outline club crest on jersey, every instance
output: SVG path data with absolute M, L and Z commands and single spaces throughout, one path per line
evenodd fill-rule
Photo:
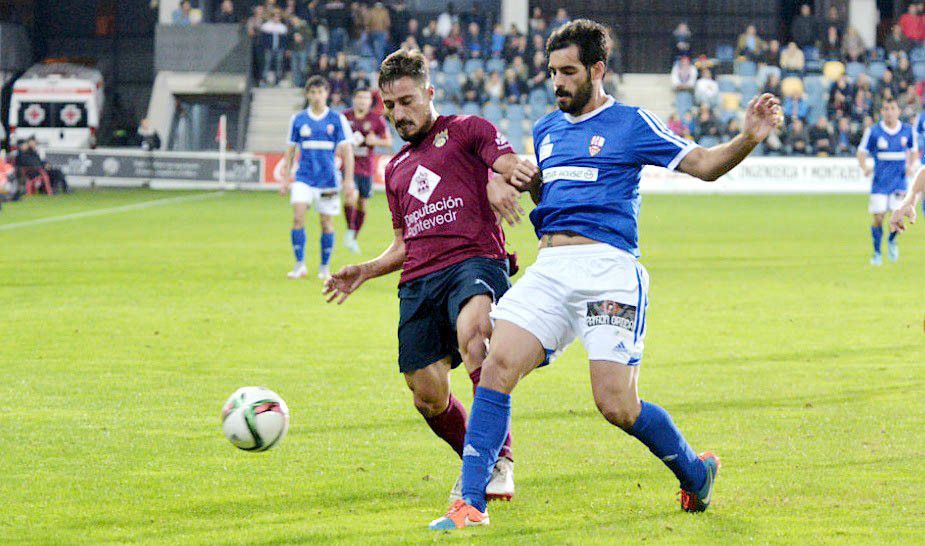
M 878 138 L 877 145 L 879 149 L 885 149 L 889 147 L 887 140 L 883 137 L 882 136 Z
M 434 138 L 434 148 L 440 148 L 444 146 L 448 140 L 448 130 L 446 129 L 437 134 Z
M 334 125 L 332 124 L 328 124 L 326 129 L 328 135 L 332 135 L 334 131 Z
M 429 200 L 435 189 L 441 180 L 441 176 L 422 165 L 418 165 L 416 170 L 412 177 L 408 190 L 409 194 L 426 204 Z
M 364 131 L 369 131 L 371 128 L 371 123 L 368 121 L 367 121 L 363 123 L 362 127 Z
M 591 139 L 589 146 L 589 152 L 592 157 L 597 155 L 601 150 L 605 142 L 605 138 L 599 135 L 594 135 Z
M 307 125 L 302 125 L 300 129 L 300 135 L 303 137 L 310 137 L 311 135 L 311 128 Z

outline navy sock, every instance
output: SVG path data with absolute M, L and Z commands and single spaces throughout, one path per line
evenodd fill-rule
M 874 252 L 877 254 L 880 254 L 881 242 L 883 230 L 882 227 L 877 227 L 871 226 L 871 232 L 873 243 Z
M 891 243 L 893 243 L 896 238 L 899 234 L 899 232 L 898 231 L 894 231 L 890 233 L 888 240 Z
M 306 236 L 304 228 L 291 230 L 291 241 L 295 258 L 298 263 L 304 262 L 304 253 L 306 240 Z
M 322 233 L 320 241 L 321 255 L 321 266 L 328 266 L 333 250 L 335 239 L 334 233 Z
M 511 399 L 510 395 L 479 386 L 477 388 L 472 406 L 462 459 L 462 495 L 467 502 L 482 512 L 486 511 L 486 502 L 485 489 L 490 479 L 492 469 L 497 461 L 498 455 L 505 441 L 510 423 Z
M 649 448 L 651 452 L 673 471 L 685 491 L 698 492 L 706 482 L 707 476 L 705 467 L 673 422 L 667 411 L 655 404 L 642 401 L 640 414 L 628 433 L 638 439 Z

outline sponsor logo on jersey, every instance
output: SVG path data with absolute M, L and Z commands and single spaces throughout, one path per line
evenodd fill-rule
M 598 168 L 567 166 L 561 167 L 554 167 L 543 170 L 543 183 L 549 183 L 558 180 L 570 180 L 588 182 L 594 182 L 598 180 Z
M 363 132 L 364 131 L 370 131 L 371 127 L 372 127 L 370 122 L 369 121 L 365 121 L 362 125 Z
M 444 146 L 448 140 L 448 130 L 446 129 L 437 134 L 434 138 L 434 148 L 440 148 Z
M 615 326 L 629 331 L 633 331 L 635 327 L 637 309 L 635 305 L 624 304 L 610 300 L 602 300 L 587 303 L 586 322 L 589 327 L 593 326 L 606 325 Z
M 883 149 L 884 149 L 888 148 L 888 141 L 882 136 L 878 138 L 877 144 L 878 148 Z
M 592 157 L 596 156 L 601 150 L 605 142 L 605 137 L 598 135 L 594 135 L 591 139 L 589 146 L 589 152 Z
M 299 131 L 301 136 L 306 138 L 311 136 L 311 128 L 306 124 L 302 125 Z

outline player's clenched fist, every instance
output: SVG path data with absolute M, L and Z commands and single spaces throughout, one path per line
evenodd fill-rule
M 528 191 L 537 185 L 541 182 L 541 174 L 539 168 L 531 161 L 523 159 L 519 159 L 512 172 L 511 177 L 511 184 L 521 191 Z

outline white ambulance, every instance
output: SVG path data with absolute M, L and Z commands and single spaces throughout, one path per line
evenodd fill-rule
M 66 148 L 82 148 L 94 146 L 101 117 L 104 100 L 103 78 L 99 70 L 80 65 L 65 63 L 43 63 L 31 67 L 15 82 L 12 90 L 9 114 L 10 142 L 35 136 L 41 147 Z

